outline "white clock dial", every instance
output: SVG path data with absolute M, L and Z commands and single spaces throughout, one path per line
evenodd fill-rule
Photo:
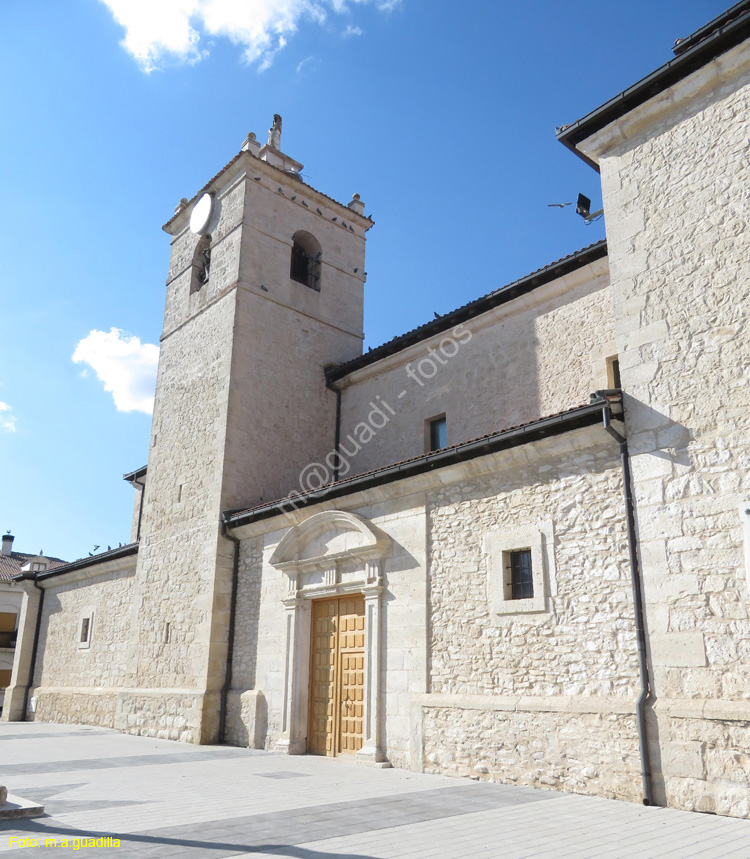
M 193 233 L 201 235 L 207 231 L 213 208 L 213 198 L 209 193 L 205 193 L 199 199 L 194 206 L 190 216 L 190 228 Z

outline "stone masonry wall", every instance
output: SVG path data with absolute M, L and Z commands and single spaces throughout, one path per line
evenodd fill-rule
M 34 684 L 38 686 L 108 687 L 115 688 L 123 684 L 127 671 L 126 646 L 132 618 L 131 612 L 134 566 L 127 569 L 106 573 L 96 578 L 47 588 L 45 592 Z M 90 648 L 78 649 L 79 619 L 81 611 L 90 607 L 94 609 Z
M 474 480 L 450 485 L 429 495 L 431 650 L 431 692 L 441 693 L 497 695 L 635 696 L 637 687 L 637 665 L 624 504 L 618 450 L 601 427 L 588 431 L 592 448 L 575 452 L 571 457 L 545 459 Z M 495 615 L 489 597 L 490 558 L 483 545 L 483 537 L 498 529 L 533 526 L 547 520 L 553 522 L 555 580 L 549 584 L 548 612 Z
M 545 456 L 516 454 L 516 461 L 490 475 L 451 484 L 429 494 L 430 692 L 445 704 L 424 707 L 423 722 L 425 768 L 434 771 L 632 799 L 640 797 L 640 771 L 634 704 L 638 689 L 636 645 L 621 473 L 617 447 L 599 426 L 577 435 L 576 448 L 565 450 L 565 439 L 545 441 Z M 500 529 L 530 528 L 551 522 L 555 538 L 547 544 L 547 611 L 497 614 L 491 600 L 491 563 L 484 537 Z M 469 708 L 461 702 L 468 696 L 474 702 Z
M 44 721 L 95 724 L 113 728 L 117 689 L 126 684 L 128 659 L 128 643 L 133 620 L 132 606 L 135 566 L 135 558 L 132 567 L 103 574 L 95 579 L 89 579 L 46 589 L 43 608 L 37 659 L 32 694 L 38 700 L 34 719 Z M 91 607 L 94 613 L 89 649 L 79 648 L 79 626 L 81 613 Z
M 216 738 L 218 708 L 214 699 L 222 682 L 231 573 L 232 545 L 219 536 L 226 423 L 235 314 L 240 229 L 243 214 L 244 186 L 240 180 L 217 195 L 212 225 L 211 274 L 207 285 L 190 294 L 191 262 L 198 237 L 184 229 L 173 240 L 148 468 L 148 490 L 145 495 L 134 600 L 137 616 L 132 633 L 127 688 L 121 706 L 127 717 L 125 730 L 147 733 L 165 729 L 168 715 L 186 721 L 179 731 L 182 737 L 198 742 Z M 135 689 L 162 689 L 169 703 L 149 697 L 149 704 L 126 698 Z M 184 689 L 206 694 L 203 708 L 191 698 L 187 706 Z
M 238 572 L 238 581 L 236 605 L 236 618 L 232 665 L 232 679 L 227 710 L 227 734 L 230 743 L 248 745 L 253 734 L 248 732 L 248 719 L 241 698 L 242 693 L 256 688 L 256 676 L 262 569 L 262 540 L 246 540 L 241 543 Z
M 600 156 L 618 346 L 631 450 L 657 713 L 654 742 L 665 760 L 661 800 L 683 807 L 746 815 L 750 770 L 737 762 L 747 755 L 746 725 L 750 723 L 750 594 L 744 561 L 743 516 L 750 500 L 750 332 L 746 314 L 750 299 L 750 168 L 747 118 L 750 111 L 750 47 L 745 42 L 583 145 Z M 706 702 L 701 728 L 691 715 L 695 703 Z M 680 711 L 687 720 L 679 727 Z
M 251 506 L 309 488 L 300 475 L 307 464 L 322 460 L 335 446 L 336 395 L 325 387 L 325 365 L 347 361 L 361 354 L 365 244 L 362 227 L 352 232 L 340 224 L 345 220 L 341 207 L 302 206 L 305 195 L 296 178 L 275 176 L 269 188 L 264 170 L 260 170 L 262 182 L 247 182 L 244 206 L 232 369 L 233 378 L 228 407 L 225 483 L 225 507 Z M 290 279 L 292 236 L 301 230 L 313 234 L 322 247 L 321 276 L 318 290 Z M 286 195 L 279 194 L 279 181 L 286 185 Z
M 634 801 L 641 799 L 638 775 L 640 764 L 635 716 L 612 713 L 500 712 L 486 709 L 425 707 L 423 730 L 426 737 L 424 771 L 499 782 L 560 790 Z
M 207 672 L 206 651 L 216 567 L 224 445 L 221 431 L 226 422 L 231 337 L 234 317 L 234 301 L 230 294 L 164 341 L 160 358 L 147 490 L 145 497 L 138 564 L 139 637 L 134 658 L 132 685 L 198 688 Z
M 341 447 L 351 465 L 347 472 L 352 475 L 425 453 L 428 449 L 425 423 L 438 415 L 446 415 L 449 446 L 588 402 L 591 391 L 608 387 L 606 359 L 615 353 L 606 258 L 458 326 L 455 333 L 446 332 L 353 375 L 342 392 Z M 371 423 L 378 427 L 375 436 L 357 448 L 357 440 L 366 437 L 356 426 L 367 421 L 375 402 L 383 416 L 375 414 Z M 430 348 L 438 357 L 430 357 Z
M 221 511 L 284 495 L 296 487 L 300 470 L 307 462 L 327 453 L 334 443 L 335 395 L 325 390 L 324 367 L 327 362 L 346 360 L 361 352 L 364 255 L 364 224 L 350 229 L 301 205 L 299 180 L 243 154 L 212 180 L 211 261 L 209 281 L 196 290 L 194 263 L 202 240 L 187 228 L 188 209 L 168 224 L 173 237 L 138 564 L 136 603 L 138 611 L 129 667 L 129 686 L 142 690 L 163 690 L 174 712 L 187 719 L 181 734 L 200 742 L 216 740 L 218 728 L 218 696 L 225 677 L 233 552 L 232 543 L 218 534 Z M 324 269 L 320 293 L 290 280 L 291 236 L 298 229 L 312 230 L 323 246 Z M 151 705 L 141 707 L 135 699 L 121 702 L 129 730 L 152 732 Z M 191 701 L 184 714 L 186 689 L 203 696 L 201 705 Z

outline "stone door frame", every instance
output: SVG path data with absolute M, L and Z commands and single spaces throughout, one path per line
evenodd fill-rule
M 383 647 L 382 626 L 382 597 L 384 590 L 381 571 L 382 559 L 390 548 L 390 539 L 362 517 L 342 511 L 326 511 L 314 515 L 294 526 L 283 537 L 269 562 L 287 577 L 287 595 L 282 601 L 285 608 L 285 654 L 282 735 L 276 744 L 277 751 L 288 754 L 305 754 L 307 749 L 312 600 L 362 594 L 365 601 L 365 672 L 363 746 L 355 755 L 356 762 L 372 765 L 388 765 L 382 747 L 382 717 L 381 656 Z

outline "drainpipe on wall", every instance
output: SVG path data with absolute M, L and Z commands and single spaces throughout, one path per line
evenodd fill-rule
M 136 478 L 132 481 L 136 485 L 141 486 L 141 490 L 139 506 L 138 522 L 137 525 L 136 542 L 139 542 L 140 538 L 141 525 L 144 501 L 146 483 L 140 483 Z
M 37 584 L 37 574 L 33 575 L 33 584 L 40 592 L 40 597 L 37 611 L 37 615 L 29 672 L 28 680 L 24 694 L 22 721 L 27 721 L 28 717 L 28 703 L 30 690 L 34 679 L 36 658 L 38 649 L 45 592 L 46 591 Z
M 340 459 L 339 453 L 340 445 L 341 413 L 341 390 L 337 388 L 326 380 L 326 387 L 335 393 L 336 397 L 335 439 L 334 448 L 336 455 L 336 462 L 334 467 L 333 480 L 338 482 L 340 469 L 339 465 Z
M 645 708 L 651 696 L 650 678 L 645 630 L 646 625 L 641 573 L 637 550 L 637 542 L 635 524 L 635 514 L 627 439 L 611 425 L 611 408 L 607 399 L 607 395 L 617 394 L 621 395 L 621 391 L 596 391 L 592 397 L 600 397 L 606 400 L 602 410 L 604 428 L 618 444 L 620 452 L 627 525 L 628 544 L 637 639 L 637 652 L 640 686 L 640 692 L 636 704 L 636 715 L 639 744 L 643 797 L 643 804 L 649 806 L 653 804 L 652 779 L 645 712 Z
M 232 678 L 232 664 L 235 633 L 236 601 L 238 586 L 238 575 L 240 540 L 227 531 L 226 522 L 222 521 L 221 526 L 221 535 L 233 542 L 234 546 L 229 626 L 228 631 L 228 639 L 227 658 L 224 683 L 221 690 L 220 699 L 219 743 L 226 743 L 227 698 Z

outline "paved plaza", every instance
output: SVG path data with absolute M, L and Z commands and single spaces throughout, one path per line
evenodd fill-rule
M 393 769 L 375 769 L 318 757 L 286 757 L 242 748 L 196 746 L 124 735 L 100 728 L 32 723 L 0 723 L 0 779 L 12 792 L 45 805 L 46 817 L 0 824 L 0 852 L 12 857 L 50 856 L 71 850 L 74 856 L 125 855 L 131 857 L 271 857 L 364 859 L 490 857 L 555 859 L 685 857 L 750 859 L 750 821 L 733 819 L 548 791 L 446 778 Z M 98 839 L 94 846 L 85 846 L 86 839 Z

